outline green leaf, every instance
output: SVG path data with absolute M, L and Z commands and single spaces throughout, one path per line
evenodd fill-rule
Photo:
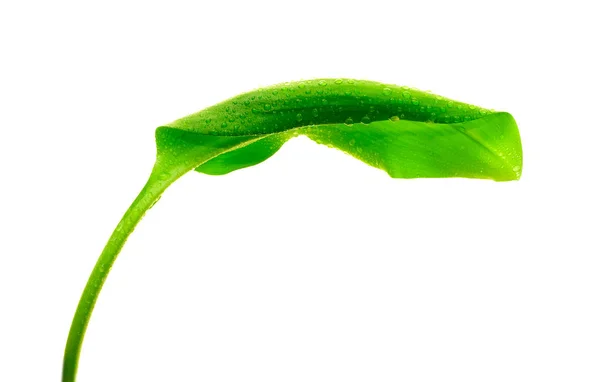
M 517 125 L 510 114 L 486 109 L 405 87 L 347 79 L 324 79 L 282 84 L 256 90 L 236 97 L 160 127 L 156 131 L 157 159 L 149 180 L 117 226 L 102 253 L 82 294 L 68 337 L 63 366 L 63 382 L 74 381 L 83 338 L 92 311 L 108 272 L 128 237 L 149 208 L 156 202 L 167 187 L 184 174 L 192 170 L 211 175 L 221 175 L 260 163 L 275 154 L 284 143 L 295 136 L 304 135 L 318 143 L 337 148 L 370 165 L 385 171 L 393 178 L 446 177 L 482 178 L 503 181 L 520 179 L 522 164 L 522 149 Z
M 508 113 L 496 112 L 413 89 L 367 81 L 345 80 L 317 80 L 278 85 L 246 93 L 161 127 L 157 130 L 158 159 L 169 163 L 172 168 L 182 161 L 170 156 L 182 155 L 180 143 L 175 143 L 176 132 L 163 133 L 166 128 L 177 131 L 191 151 L 202 150 L 214 145 L 210 158 L 198 156 L 194 168 L 201 173 L 220 175 L 259 163 L 270 157 L 291 137 L 305 135 L 319 143 L 337 148 L 364 162 L 388 172 L 390 176 L 397 178 L 434 177 L 459 177 L 493 179 L 499 181 L 514 180 L 520 178 L 522 163 L 521 143 L 516 123 Z M 231 140 L 229 146 L 222 140 L 228 137 L 236 137 L 241 140 Z M 192 143 L 201 136 L 202 140 L 198 144 Z

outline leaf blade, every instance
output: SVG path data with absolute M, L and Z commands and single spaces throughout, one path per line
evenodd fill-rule
M 272 156 L 291 137 L 303 134 L 316 141 L 341 150 L 370 165 L 388 172 L 393 178 L 444 177 L 461 177 L 487 179 L 502 181 L 520 179 L 522 165 L 522 153 L 520 137 L 516 123 L 510 114 L 492 111 L 413 89 L 367 81 L 345 80 L 317 80 L 282 84 L 249 92 L 175 121 L 162 127 L 203 138 L 188 139 L 213 150 L 206 161 L 197 160 L 196 171 L 213 175 L 220 175 L 258 164 Z M 162 147 L 168 147 L 169 143 L 161 142 L 156 135 L 160 161 Z M 252 143 L 240 144 L 253 139 Z

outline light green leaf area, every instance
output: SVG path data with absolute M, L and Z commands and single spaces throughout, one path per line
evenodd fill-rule
M 323 79 L 281 84 L 245 93 L 156 129 L 157 158 L 148 181 L 116 227 L 98 260 L 81 296 L 67 340 L 63 365 L 63 382 L 75 381 L 83 339 L 94 307 L 107 276 L 125 242 L 144 215 L 157 201 L 165 190 L 180 177 L 191 170 L 213 175 L 221 175 L 263 162 L 277 152 L 285 142 L 296 136 L 304 135 L 321 144 L 336 148 L 367 164 L 385 171 L 394 178 L 447 177 L 483 178 L 499 181 L 517 180 L 520 176 L 522 165 L 522 148 L 517 125 L 510 114 L 481 108 L 406 87 L 348 79 Z
M 157 129 L 158 161 L 169 165 L 164 167 L 166 171 L 183 163 L 181 156 L 192 155 L 194 163 L 186 162 L 184 166 L 209 175 L 221 175 L 262 162 L 277 152 L 286 141 L 295 136 L 304 135 L 319 143 L 336 148 L 374 167 L 384 170 L 393 178 L 454 177 L 493 179 L 499 181 L 515 180 L 520 177 L 522 166 L 521 141 L 516 123 L 509 113 L 492 111 L 409 88 L 364 81 L 339 80 L 319 80 L 282 84 L 246 93 Z

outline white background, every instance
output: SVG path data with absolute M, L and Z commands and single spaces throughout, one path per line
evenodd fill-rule
M 552 2 L 362 1 L 241 2 L 209 1 L 187 3 L 15 1 L 0 4 L 0 381 L 59 381 L 65 340 L 80 293 L 108 236 L 145 181 L 154 160 L 154 128 L 252 88 L 285 81 L 323 77 L 350 77 L 413 86 L 449 97 L 512 113 L 520 125 L 524 151 L 523 180 L 505 183 L 460 179 L 396 180 L 341 153 L 301 138 L 289 142 L 275 157 L 258 166 L 221 177 L 190 173 L 174 184 L 140 224 L 120 256 L 101 295 L 88 330 L 80 364 L 79 381 L 379 381 L 600 381 L 600 342 L 599 143 L 598 14 L 591 1 Z

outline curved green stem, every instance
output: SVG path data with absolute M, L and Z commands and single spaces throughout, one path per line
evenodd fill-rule
M 96 264 L 85 287 L 76 310 L 68 336 L 64 356 L 62 382 L 74 382 L 75 380 L 82 343 L 93 309 L 103 285 L 111 268 L 127 239 L 146 212 L 156 202 L 167 187 L 179 177 L 163 173 L 159 175 L 154 170 L 146 184 L 132 204 L 126 212 L 109 239 Z

